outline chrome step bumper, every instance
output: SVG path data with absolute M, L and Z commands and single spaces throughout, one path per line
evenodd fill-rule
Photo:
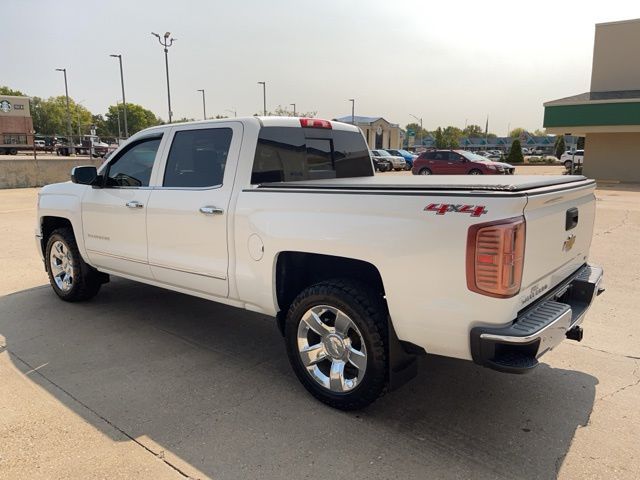
M 581 339 L 581 330 L 579 326 L 596 296 L 603 292 L 603 268 L 586 264 L 540 299 L 519 313 L 513 324 L 503 327 L 476 327 L 471 330 L 470 341 L 472 357 L 475 363 L 508 373 L 525 373 L 537 366 L 539 357 L 553 348 L 566 338 Z

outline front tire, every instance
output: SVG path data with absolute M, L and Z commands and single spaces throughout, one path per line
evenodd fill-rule
M 382 395 L 386 386 L 388 364 L 387 359 L 387 313 L 382 298 L 374 293 L 367 285 L 348 279 L 337 279 L 319 283 L 302 291 L 294 301 L 288 312 L 285 325 L 285 338 L 289 360 L 296 375 L 305 388 L 316 398 L 329 406 L 343 410 L 353 410 L 365 407 Z
M 476 169 L 472 169 L 469 173 L 471 175 L 482 175 L 482 172 L 480 170 Z
M 430 175 L 432 174 L 431 170 L 427 168 L 424 168 L 419 171 L 419 175 Z
M 100 289 L 102 282 L 101 274 L 83 260 L 78 249 L 72 229 L 68 228 L 60 228 L 53 231 L 47 241 L 45 252 L 45 263 L 50 283 L 54 291 L 63 301 L 76 302 L 90 299 L 96 295 Z
M 572 161 L 568 160 L 564 162 L 564 165 L 567 170 L 571 170 L 572 166 Z

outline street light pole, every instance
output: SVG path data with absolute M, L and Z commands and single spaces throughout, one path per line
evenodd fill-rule
M 206 112 L 205 94 L 205 90 L 203 89 L 198 89 L 197 91 L 202 93 L 203 112 L 203 119 L 205 120 L 207 119 Z
M 124 83 L 123 74 L 122 55 L 118 54 L 109 55 L 114 58 L 118 58 L 119 62 L 120 74 L 121 80 L 122 96 L 122 100 L 124 111 L 124 128 L 125 138 L 128 138 L 127 110 L 126 104 Z
M 170 37 L 170 32 L 166 32 L 163 37 L 156 33 L 152 33 L 152 35 L 156 36 L 159 42 L 164 48 L 165 58 L 166 76 L 167 86 L 168 106 L 169 124 L 172 120 L 171 100 L 170 93 L 169 70 L 168 63 L 168 49 L 173 43 L 176 39 Z
M 289 104 L 292 106 L 293 106 L 293 115 L 295 118 L 296 114 L 296 104 L 294 103 Z
M 263 86 L 263 108 L 264 116 L 267 116 L 266 99 L 266 82 L 262 81 L 261 82 L 257 82 L 258 84 Z
M 121 135 L 122 134 L 121 129 L 120 117 L 119 108 L 119 103 L 117 100 L 116 102 L 117 110 L 116 108 L 117 113 L 118 133 L 118 145 L 120 145 Z
M 226 109 L 228 110 L 224 110 L 231 113 L 234 113 L 234 117 L 237 117 L 237 112 L 236 110 Z
M 66 68 L 57 68 L 56 71 L 61 71 L 64 75 L 65 89 L 66 101 L 67 123 L 67 131 L 69 146 L 69 154 L 75 154 L 75 149 L 72 138 L 71 119 L 69 101 L 68 87 L 67 80 Z
M 352 125 L 355 125 L 355 120 L 354 122 L 355 116 L 354 114 L 355 110 L 355 99 L 349 99 L 352 105 L 351 106 L 351 121 Z

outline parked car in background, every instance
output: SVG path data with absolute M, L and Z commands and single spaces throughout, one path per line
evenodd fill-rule
M 531 153 L 531 151 L 526 147 L 522 147 L 521 150 L 523 155 L 530 155 Z
M 34 146 L 36 150 L 40 151 L 44 151 L 46 147 L 45 141 L 43 140 L 34 140 Z
M 535 148 L 531 150 L 531 154 L 534 155 L 544 155 L 544 150 L 540 148 Z
M 371 157 L 373 162 L 374 168 L 377 171 L 383 172 L 390 171 L 393 169 L 392 164 L 390 161 L 382 157 L 377 157 L 372 154 Z
M 375 156 L 379 158 L 382 158 L 391 162 L 393 170 L 404 170 L 406 167 L 406 162 L 403 157 L 399 156 L 392 155 L 385 150 L 381 149 L 377 149 L 375 150 L 371 150 L 372 157 Z
M 560 162 L 569 170 L 574 165 L 572 164 L 578 165 L 582 165 L 584 156 L 584 150 L 577 150 L 575 151 L 567 151 L 561 155 Z
M 406 165 L 406 169 L 408 170 L 412 168 L 414 159 L 417 158 L 418 155 L 412 153 L 406 150 L 402 149 L 385 149 L 389 154 L 396 156 L 400 156 L 405 159 Z
M 434 150 L 420 155 L 414 162 L 412 172 L 415 175 L 448 174 L 468 174 L 472 175 L 493 174 L 505 174 L 510 175 L 514 174 L 515 169 L 512 165 L 505 163 L 492 161 L 487 158 L 468 151 L 460 150 Z

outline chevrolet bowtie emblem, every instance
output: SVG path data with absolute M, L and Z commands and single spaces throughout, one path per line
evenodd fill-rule
M 572 235 L 568 236 L 566 240 L 564 241 L 563 246 L 563 251 L 567 252 L 572 249 L 574 245 L 576 240 L 576 237 L 573 233 Z

